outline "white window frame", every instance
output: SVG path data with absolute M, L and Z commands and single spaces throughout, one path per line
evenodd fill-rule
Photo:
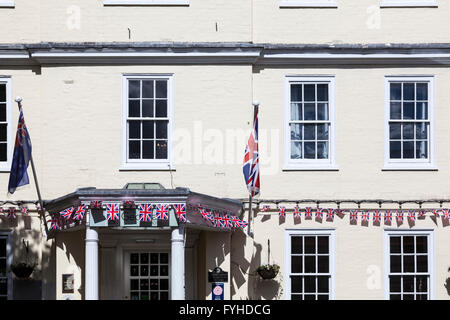
M 303 7 L 308 8 L 314 7 L 319 8 L 336 8 L 338 7 L 337 2 L 337 0 L 281 0 L 280 3 L 280 7 L 295 7 L 299 8 Z
M 0 161 L 0 172 L 10 172 L 13 153 L 13 147 L 14 145 L 12 139 L 13 139 L 12 135 L 13 129 L 11 109 L 12 107 L 12 97 L 11 88 L 12 82 L 11 77 L 7 76 L 0 76 L 0 84 L 6 84 L 6 111 L 7 133 L 7 161 Z
M 13 262 L 12 238 L 12 231 L 1 231 L 0 229 L 0 237 L 2 238 L 6 238 L 6 265 L 8 284 L 7 291 L 8 289 L 8 300 L 12 300 L 13 298 L 13 279 L 12 272 L 10 268 Z
M 389 280 L 390 270 L 390 236 L 411 236 L 415 235 L 428 237 L 428 269 L 430 274 L 429 287 L 429 300 L 435 300 L 434 290 L 435 291 L 434 279 L 435 269 L 435 265 L 434 258 L 435 260 L 434 249 L 435 246 L 434 241 L 434 230 L 403 230 L 385 229 L 384 232 L 384 275 L 385 299 L 390 300 Z M 398 273 L 398 275 L 406 275 L 402 273 Z
M 436 170 L 438 169 L 435 162 L 435 132 L 434 125 L 435 94 L 434 75 L 423 75 L 421 76 L 409 75 L 407 76 L 385 76 L 385 85 L 384 130 L 384 163 L 383 170 Z M 389 129 L 390 111 L 390 82 L 400 82 L 406 82 L 410 81 L 419 82 L 428 82 L 428 109 L 429 123 L 428 152 L 429 156 L 428 159 L 390 159 Z
M 335 229 L 286 229 L 285 231 L 284 272 L 284 300 L 291 300 L 291 283 L 290 279 L 291 271 L 291 236 L 329 236 L 329 259 L 330 269 L 329 271 L 331 279 L 330 283 L 329 300 L 335 300 L 336 276 L 336 265 L 336 233 Z
M 335 75 L 315 75 L 311 76 L 289 75 L 285 77 L 285 101 L 284 136 L 284 165 L 283 170 L 287 171 L 316 170 L 338 170 L 336 163 L 335 138 L 336 125 L 335 116 L 335 102 L 336 98 L 335 91 Z M 299 82 L 304 83 L 308 82 L 310 83 L 327 82 L 329 87 L 329 118 L 328 122 L 330 123 L 329 132 L 329 159 L 291 159 L 291 152 L 290 117 L 291 92 L 290 87 L 292 83 L 297 83 Z
M 15 6 L 14 0 L 0 0 L 0 8 L 14 8 Z
M 400 7 L 438 7 L 438 5 L 437 0 L 381 0 L 380 5 L 381 8 L 388 8 L 392 7 L 396 8 Z
M 189 6 L 189 1 L 191 0 L 104 0 L 103 2 L 104 6 L 159 6 L 163 5 L 164 6 L 168 5 L 181 6 Z
M 173 124 L 173 74 L 124 74 L 122 77 L 122 162 L 120 170 L 159 170 L 157 171 L 166 170 L 174 170 L 172 158 L 172 144 L 173 136 L 172 132 Z M 168 91 L 167 96 L 168 100 L 167 107 L 168 108 L 167 113 L 168 122 L 167 135 L 168 143 L 167 147 L 168 159 L 128 159 L 127 121 L 128 109 L 128 80 L 140 80 L 150 79 L 159 80 L 167 80 L 167 89 Z

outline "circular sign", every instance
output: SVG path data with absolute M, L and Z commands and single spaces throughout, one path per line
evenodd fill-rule
M 213 291 L 214 295 L 218 295 L 216 296 L 222 295 L 223 291 L 222 287 L 217 285 L 217 286 L 214 287 Z

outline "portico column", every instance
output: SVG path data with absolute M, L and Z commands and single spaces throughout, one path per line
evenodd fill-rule
M 85 251 L 85 300 L 98 300 L 98 241 L 98 235 L 97 231 L 87 226 L 86 228 Z
M 172 230 L 171 239 L 171 296 L 172 300 L 185 300 L 185 261 L 184 240 L 184 236 L 185 232 L 184 227 L 179 227 Z

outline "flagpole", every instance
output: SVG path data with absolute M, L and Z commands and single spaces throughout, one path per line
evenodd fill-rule
M 249 196 L 249 207 L 248 226 L 248 237 L 249 235 L 252 239 L 254 236 L 251 226 L 252 226 L 251 221 L 252 223 L 252 200 L 253 198 L 251 193 Z M 255 121 L 256 116 L 258 112 L 258 110 L 259 102 L 255 100 L 252 104 L 253 104 L 254 108 L 254 113 L 253 120 Z
M 35 168 L 32 153 L 32 151 L 30 155 L 30 160 L 34 179 L 37 193 L 38 199 L 40 206 L 40 210 L 38 210 L 40 216 L 43 220 L 46 234 L 48 234 L 48 229 L 47 224 L 45 220 L 44 208 L 39 186 L 38 183 L 37 176 Z M 22 98 L 18 96 L 15 100 L 18 104 L 19 112 L 22 108 Z M 31 141 L 31 137 L 28 137 L 30 140 Z

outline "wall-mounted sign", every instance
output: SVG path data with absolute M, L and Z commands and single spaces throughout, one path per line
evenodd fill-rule
M 208 273 L 208 282 L 228 282 L 228 272 L 223 271 L 220 267 L 216 267 L 213 271 L 209 272 Z
M 212 300 L 224 300 L 224 283 L 212 283 Z
M 74 293 L 74 274 L 63 274 L 62 277 L 62 292 L 63 294 L 70 293 Z

